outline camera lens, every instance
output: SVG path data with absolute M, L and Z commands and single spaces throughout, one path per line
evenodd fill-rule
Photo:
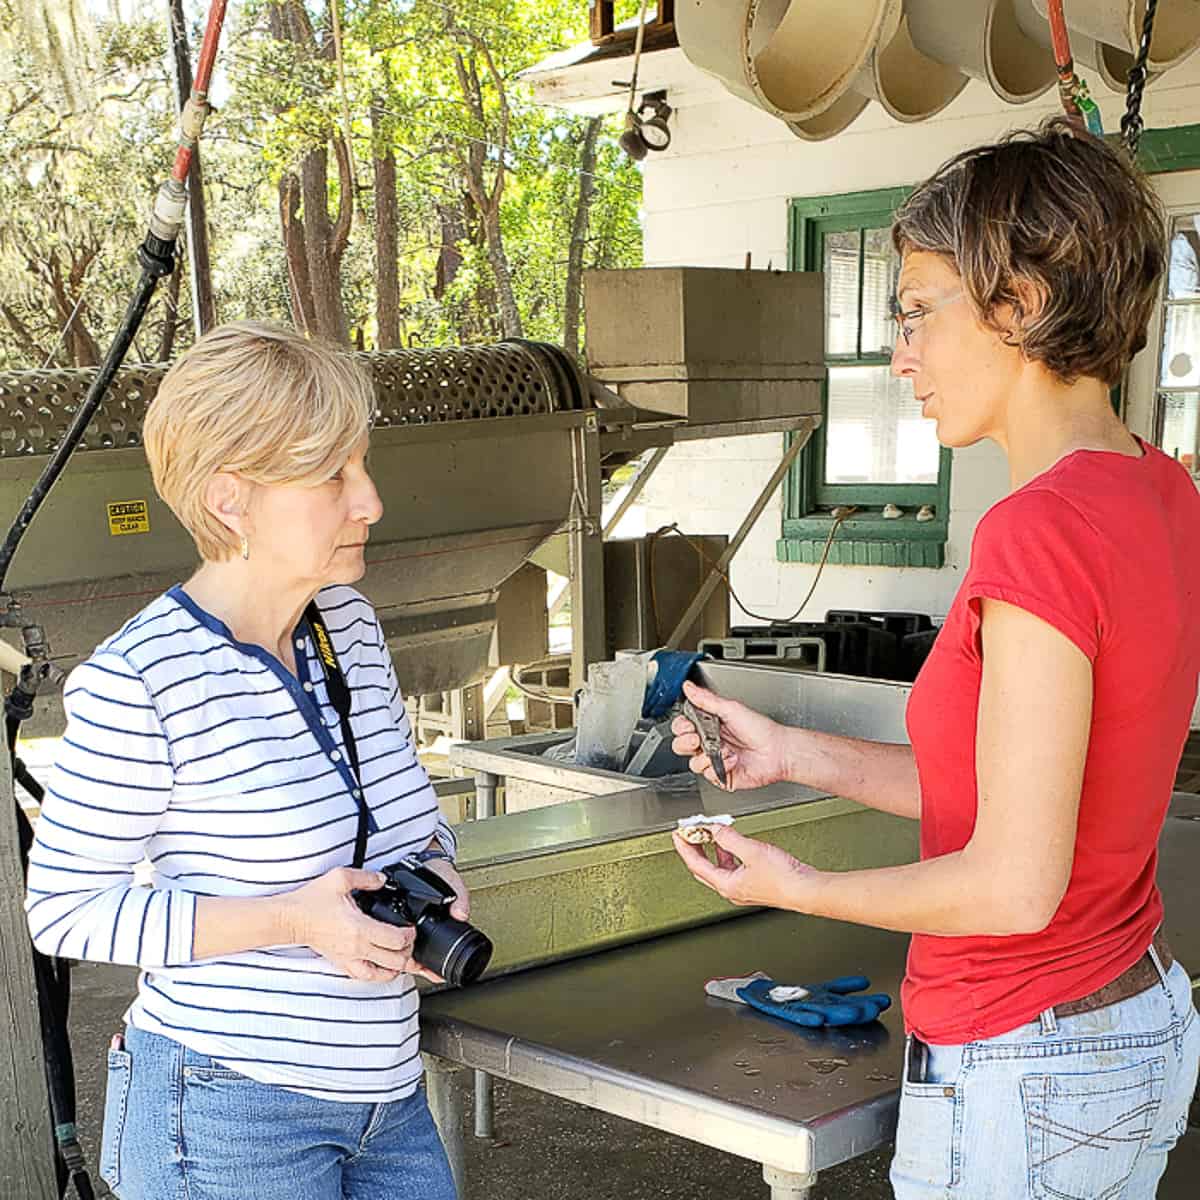
M 452 985 L 463 986 L 476 981 L 486 968 L 492 955 L 493 945 L 488 937 L 470 924 L 447 916 L 442 916 L 435 919 L 423 919 L 417 923 L 417 935 L 413 954 L 417 962 L 432 970 Z

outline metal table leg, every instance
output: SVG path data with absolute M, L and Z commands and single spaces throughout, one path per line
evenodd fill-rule
M 474 1131 L 476 1138 L 490 1140 L 494 1137 L 493 1102 L 493 1081 L 486 1072 L 475 1070 L 474 1075 L 474 1094 L 475 1098 Z M 475 819 L 487 819 L 496 814 L 496 795 L 499 778 L 496 774 L 484 771 L 475 771 Z
M 496 774 L 484 771 L 475 771 L 475 808 L 474 819 L 485 819 L 496 815 L 496 797 L 499 778 Z
M 808 1200 L 817 1178 L 816 1174 L 799 1174 L 763 1164 L 763 1176 L 770 1189 L 770 1200 Z
M 489 1074 L 481 1070 L 474 1070 L 474 1133 L 476 1138 L 490 1140 L 494 1137 L 493 1101 L 493 1079 Z
M 465 1196 L 465 1141 L 466 1079 L 464 1071 L 458 1066 L 438 1057 L 423 1053 L 428 1102 L 448 1157 L 459 1199 Z

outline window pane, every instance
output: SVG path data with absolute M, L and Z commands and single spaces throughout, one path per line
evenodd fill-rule
M 825 482 L 830 483 L 937 483 L 940 454 L 933 422 L 922 418 L 909 381 L 892 378 L 888 366 L 871 367 L 831 367 L 829 371 Z
M 891 353 L 897 332 L 897 327 L 891 315 L 891 308 L 900 269 L 900 260 L 892 245 L 890 227 L 865 230 L 864 235 L 864 269 L 863 274 L 862 339 L 861 350 L 863 354 Z
M 1160 384 L 1170 388 L 1200 386 L 1200 303 L 1169 303 L 1165 310 L 1164 339 L 1161 359 Z
M 826 337 L 826 353 L 830 355 L 856 354 L 858 337 L 858 270 L 860 235 L 858 230 L 826 234 L 824 238 L 823 267 L 825 278 Z
M 1160 395 L 1159 400 L 1162 417 L 1162 434 L 1160 443 L 1163 450 L 1183 463 L 1193 473 L 1197 472 L 1195 458 L 1198 411 L 1200 413 L 1200 392 L 1174 392 Z
M 1200 213 L 1178 216 L 1172 223 L 1167 295 L 1171 299 L 1200 299 Z

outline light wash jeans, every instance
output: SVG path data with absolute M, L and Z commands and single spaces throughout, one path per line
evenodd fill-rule
M 1152 1200 L 1172 1147 L 1185 1129 L 1200 1062 L 1200 1026 L 1187 973 L 1177 962 L 1166 974 L 1155 956 L 1160 982 L 1135 997 L 1088 1013 L 1058 1019 L 1050 1009 L 1038 1020 L 1003 1035 L 962 1045 L 929 1047 L 925 1082 L 911 1082 L 907 1052 L 897 1140 L 890 1176 L 897 1200 L 1023 1200 Z
M 386 1103 L 346 1103 L 316 1099 L 251 1080 L 165 1037 L 129 1028 L 124 1051 L 110 1051 L 99 1174 L 122 1200 L 454 1200 L 456 1195 L 446 1156 L 421 1088 L 409 1099 Z

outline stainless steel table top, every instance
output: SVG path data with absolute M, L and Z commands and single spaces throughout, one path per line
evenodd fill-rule
M 753 790 L 729 793 L 695 775 L 678 782 L 649 780 L 642 787 L 607 796 L 592 796 L 484 820 L 467 822 L 457 827 L 460 862 L 467 867 L 556 853 L 563 850 L 675 829 L 679 819 L 701 812 L 712 815 L 728 813 L 736 818 L 829 798 L 827 793 L 787 782 Z
M 760 913 L 499 979 L 466 990 L 429 995 L 423 1000 L 423 1047 L 435 1054 L 786 1170 L 807 1174 L 844 1161 L 889 1140 L 894 1129 L 904 1037 L 898 1003 L 873 1027 L 846 1032 L 805 1030 L 703 994 L 706 978 L 762 970 L 785 982 L 817 981 L 859 971 L 872 977 L 872 987 L 898 997 L 908 939 L 901 935 L 793 914 Z M 1167 904 L 1166 928 L 1176 955 L 1198 978 L 1200 964 L 1200 797 L 1176 797 L 1161 843 L 1160 881 Z

